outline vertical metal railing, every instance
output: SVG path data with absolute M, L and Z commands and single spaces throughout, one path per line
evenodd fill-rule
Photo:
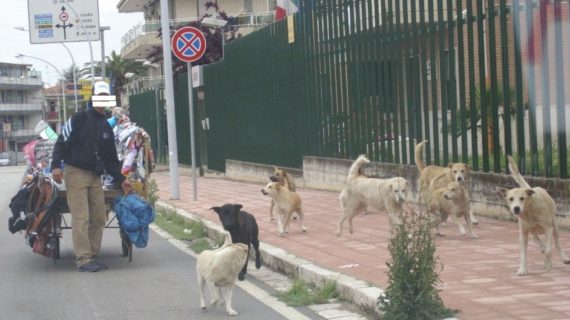
M 430 139 L 423 156 L 426 163 L 442 165 L 457 161 L 468 162 L 475 171 L 502 172 L 506 170 L 506 154 L 515 154 L 523 173 L 566 178 L 568 174 L 567 127 L 567 108 L 570 104 L 568 76 L 570 65 L 570 31 L 563 27 L 568 21 L 570 7 L 564 1 L 502 0 L 301 0 L 299 12 L 294 15 L 294 42 L 288 43 L 288 20 L 277 22 L 226 45 L 226 60 L 205 68 L 205 107 L 213 123 L 207 143 L 216 143 L 221 150 L 209 151 L 208 157 L 220 158 L 214 162 L 223 169 L 222 157 L 300 167 L 303 155 L 311 155 L 338 158 L 353 158 L 365 152 L 372 160 L 399 163 L 414 163 L 414 145 L 424 139 Z

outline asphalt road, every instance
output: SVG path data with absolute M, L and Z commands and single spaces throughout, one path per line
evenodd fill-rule
M 71 230 L 64 230 L 61 246 L 61 259 L 56 262 L 34 253 L 25 242 L 23 234 L 12 234 L 8 231 L 7 222 L 10 212 L 8 206 L 10 198 L 16 193 L 23 175 L 24 167 L 0 167 L 0 175 L 3 186 L 0 196 L 0 224 L 4 224 L 0 237 L 0 319 L 20 320 L 61 319 L 98 319 L 142 319 L 227 319 L 224 305 L 205 312 L 200 309 L 195 272 L 195 258 L 185 253 L 151 230 L 148 248 L 134 250 L 132 263 L 122 256 L 120 240 L 117 229 L 105 229 L 100 261 L 108 265 L 110 270 L 93 273 L 81 273 L 75 268 L 71 239 Z M 246 280 L 242 284 L 249 288 L 247 292 L 237 286 L 234 290 L 233 308 L 240 313 L 237 319 L 298 319 L 303 316 L 290 308 L 272 309 L 262 297 L 265 293 L 255 283 Z M 257 299 L 248 292 L 257 292 Z

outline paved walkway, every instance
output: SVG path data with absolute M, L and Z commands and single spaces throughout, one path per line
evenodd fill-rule
M 543 267 L 543 257 L 534 243 L 529 242 L 528 259 L 529 276 L 519 277 L 514 274 L 518 269 L 519 253 L 517 223 L 479 217 L 480 224 L 474 228 L 480 239 L 473 240 L 459 235 L 456 226 L 451 222 L 441 229 L 446 236 L 437 239 L 437 252 L 444 267 L 440 275 L 442 282 L 441 295 L 447 307 L 462 310 L 458 317 L 463 320 L 516 319 L 570 319 L 570 266 L 562 264 L 557 254 L 553 253 L 553 269 L 547 273 Z M 260 240 L 273 246 L 278 247 L 327 269 L 347 274 L 385 289 L 387 283 L 386 262 L 391 258 L 387 248 L 389 236 L 388 222 L 386 214 L 373 212 L 354 219 L 354 234 L 348 233 L 347 224 L 343 236 L 337 237 L 335 232 L 340 212 L 338 193 L 298 188 L 303 203 L 307 233 L 301 233 L 298 224 L 293 221 L 288 235 L 283 238 L 278 237 L 276 222 L 270 221 L 268 212 L 270 200 L 260 192 L 263 185 L 218 178 L 198 177 L 197 182 L 198 201 L 193 201 L 192 177 L 180 175 L 180 200 L 171 200 L 169 171 L 160 171 L 153 174 L 158 186 L 159 199 L 219 224 L 218 216 L 208 208 L 226 203 L 241 203 L 244 209 L 255 216 L 260 228 Z M 570 255 L 570 232 L 562 231 L 561 244 L 566 253 Z

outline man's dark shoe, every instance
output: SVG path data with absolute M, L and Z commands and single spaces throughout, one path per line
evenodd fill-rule
M 108 266 L 107 265 L 97 261 L 93 261 L 94 265 L 95 263 L 99 268 L 99 270 L 107 270 L 108 268 Z
M 83 265 L 78 268 L 80 272 L 96 272 L 102 269 L 95 263 L 93 262 L 89 262 Z

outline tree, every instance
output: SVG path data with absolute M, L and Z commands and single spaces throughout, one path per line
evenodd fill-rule
M 122 59 L 122 57 L 114 51 L 112 51 L 111 55 L 106 57 L 106 69 L 109 73 L 109 77 L 111 80 L 111 85 L 114 91 L 113 93 L 117 96 L 117 105 L 121 105 L 120 97 L 124 90 L 124 85 L 128 82 L 125 74 L 129 73 L 133 73 L 135 75 L 142 75 L 146 74 L 147 70 L 141 63 L 133 60 L 128 60 Z
M 79 77 L 79 75 L 81 70 L 76 66 L 74 67 L 73 65 L 63 70 L 63 76 L 65 80 L 65 82 L 73 82 L 73 69 L 75 68 L 76 77 L 80 78 Z
M 491 106 L 491 90 L 489 86 L 484 90 L 485 98 L 486 96 L 484 103 L 481 98 L 481 94 L 480 90 L 475 90 L 475 123 L 472 123 L 471 118 L 471 109 L 468 105 L 465 112 L 466 118 L 466 127 L 462 131 L 461 122 L 461 114 L 458 110 L 456 114 L 456 126 L 457 138 L 469 130 L 476 130 L 479 126 L 482 136 L 487 140 L 489 152 L 493 152 L 495 147 L 493 140 L 495 132 L 493 122 L 493 114 Z M 515 97 L 514 89 L 510 88 L 508 92 L 511 98 L 511 102 L 507 107 L 505 104 L 505 95 L 502 86 L 497 86 L 495 93 L 497 107 L 499 108 L 499 117 L 503 122 L 511 120 L 506 118 L 506 113 L 505 111 L 508 107 L 511 118 L 514 118 L 516 114 L 516 109 L 513 98 Z M 482 128 L 482 110 L 484 109 L 486 116 L 486 128 Z

